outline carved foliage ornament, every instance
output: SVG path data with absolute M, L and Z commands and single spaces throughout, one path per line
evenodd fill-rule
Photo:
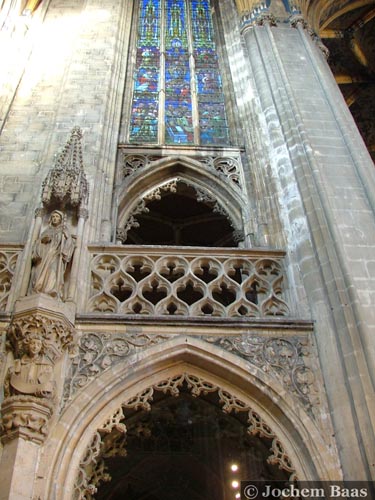
M 319 404 L 318 387 L 316 377 L 312 368 L 306 365 L 306 360 L 311 356 L 311 347 L 309 339 L 306 337 L 276 338 L 278 337 L 270 338 L 248 334 L 240 336 L 219 338 L 215 337 L 205 339 L 219 346 L 242 357 L 272 376 L 281 382 L 286 388 L 290 392 L 296 395 L 309 410 Z
M 308 411 L 312 412 L 320 403 L 318 385 L 314 370 L 311 365 L 312 351 L 311 342 L 307 336 L 294 336 L 287 339 L 278 337 L 267 337 L 250 333 L 239 336 L 221 337 L 202 336 L 202 340 L 216 345 L 243 358 L 280 382 L 286 390 L 300 399 Z M 82 336 L 79 341 L 79 356 L 74 357 L 64 388 L 64 404 L 71 399 L 75 394 L 108 368 L 124 360 L 136 351 L 162 342 L 169 339 L 172 335 L 150 335 L 141 333 L 112 335 L 106 334 L 89 333 Z
M 1 407 L 2 415 L 2 420 L 0 426 L 1 438 L 3 442 L 9 441 L 17 437 L 22 437 L 25 439 L 30 440 L 39 444 L 43 442 L 46 437 L 48 432 L 49 422 L 53 412 L 53 404 L 48 400 L 32 396 L 20 395 L 8 397 L 4 400 Z
M 27 353 L 27 346 L 32 338 L 39 338 L 43 343 L 47 355 L 54 361 L 62 355 L 65 350 L 73 351 L 75 345 L 74 340 L 74 329 L 72 325 L 65 320 L 51 317 L 41 313 L 36 313 L 14 318 L 8 329 L 7 334 L 8 343 L 16 358 Z
M 166 335 L 127 334 L 120 334 L 116 335 L 106 334 L 89 333 L 81 337 L 79 341 L 78 348 L 79 356 L 74 358 L 65 384 L 63 397 L 65 402 L 69 401 L 77 391 L 84 387 L 101 373 L 114 364 L 123 360 L 137 350 L 157 344 L 170 338 Z
M 289 457 L 279 439 L 262 417 L 247 404 L 216 385 L 204 379 L 188 373 L 183 373 L 161 381 L 143 391 L 136 396 L 126 401 L 122 405 L 95 433 L 80 463 L 75 486 L 74 500 L 92 500 L 100 482 L 112 480 L 105 466 L 104 459 L 108 456 L 115 456 L 119 454 L 126 454 L 124 447 L 126 428 L 123 423 L 124 417 L 123 408 L 137 410 L 150 411 L 155 391 L 178 397 L 184 385 L 194 397 L 203 397 L 210 393 L 217 393 L 223 411 L 228 414 L 242 412 L 247 413 L 248 433 L 263 438 L 273 440 L 270 448 L 271 454 L 267 460 L 268 463 L 276 465 L 290 474 L 290 481 L 298 481 L 297 475 Z
M 243 190 L 241 171 L 242 171 L 240 159 L 236 157 L 208 156 L 203 157 L 199 156 L 193 157 L 193 159 L 200 162 L 203 168 L 212 172 L 222 179 L 226 181 L 229 186 L 237 192 Z M 123 154 L 122 170 L 124 178 L 130 177 L 146 167 L 151 166 L 153 162 L 160 160 L 161 156 L 137 154 Z
M 140 225 L 136 218 L 136 216 L 142 213 L 148 213 L 149 210 L 146 206 L 146 202 L 143 198 L 136 206 L 131 213 L 125 224 L 123 228 L 117 228 L 116 235 L 117 239 L 123 243 L 125 243 L 127 239 L 128 232 L 133 228 L 138 228 Z

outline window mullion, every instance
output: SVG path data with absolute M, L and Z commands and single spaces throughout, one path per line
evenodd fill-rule
M 163 1 L 161 11 L 161 24 L 160 51 L 160 66 L 159 89 L 159 108 L 158 117 L 159 121 L 158 126 L 158 144 L 165 144 L 165 107 L 166 87 L 165 68 L 166 64 L 165 41 L 166 17 L 166 5 Z
M 198 101 L 196 81 L 194 51 L 193 42 L 192 17 L 190 2 L 187 2 L 187 28 L 188 36 L 189 56 L 190 78 L 190 82 L 192 105 L 192 117 L 194 133 L 194 143 L 198 145 L 200 133 L 199 132 L 199 120 Z

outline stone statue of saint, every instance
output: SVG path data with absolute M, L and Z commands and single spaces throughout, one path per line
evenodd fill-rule
M 32 273 L 32 291 L 35 293 L 44 293 L 54 297 L 63 298 L 64 278 L 67 263 L 72 259 L 74 248 L 74 242 L 67 228 L 64 223 L 64 214 L 56 209 L 51 214 L 48 228 L 43 231 L 39 239 L 35 242 L 32 253 L 32 262 L 33 266 Z
M 36 337 L 31 337 L 25 344 L 27 351 L 20 359 L 16 359 L 13 366 L 9 370 L 6 383 L 5 382 L 6 392 L 10 395 L 30 395 L 38 397 L 53 398 L 55 391 L 55 386 L 52 362 L 43 354 L 43 344 L 42 340 Z

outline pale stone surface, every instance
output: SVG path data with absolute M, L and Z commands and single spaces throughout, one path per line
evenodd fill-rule
M 30 23 L 27 37 L 19 26 L 7 43 L 22 48 L 4 70 L 8 80 L 0 107 L 3 128 L 0 137 L 0 314 L 4 342 L 0 354 L 0 382 L 16 353 L 5 350 L 5 333 L 11 324 L 26 337 L 32 329 L 41 335 L 41 316 L 44 340 L 54 342 L 62 331 L 77 337 L 78 349 L 68 353 L 65 343 L 56 353 L 55 375 L 59 389 L 46 442 L 38 444 L 19 438 L 8 441 L 0 455 L 0 499 L 71 499 L 81 460 L 96 433 L 127 399 L 182 372 L 197 376 L 244 401 L 272 426 L 299 473 L 313 479 L 363 479 L 374 476 L 375 430 L 373 399 L 375 311 L 375 221 L 373 208 L 374 168 L 321 52 L 305 31 L 285 23 L 270 27 L 270 19 L 259 26 L 247 21 L 243 32 L 234 2 L 227 0 L 215 4 L 215 26 L 219 28 L 221 60 L 227 62 L 223 80 L 235 148 L 143 148 L 126 145 L 132 83 L 132 18 L 135 2 L 118 0 L 50 0 Z M 230 211 L 231 221 L 245 232 L 245 244 L 239 249 L 126 248 L 114 244 L 119 222 L 124 224 L 139 200 L 177 175 L 202 185 Z M 76 231 L 77 245 L 68 302 L 40 293 L 27 295 L 33 245 L 44 223 L 33 215 L 40 202 L 41 185 L 74 126 L 82 128 L 84 165 L 89 185 L 88 219 L 69 206 L 69 215 Z M 218 275 L 229 287 L 238 305 L 246 292 L 225 267 L 228 261 L 268 259 L 278 264 L 255 316 L 241 315 L 216 305 L 221 314 L 196 314 L 193 304 L 181 305 L 184 315 L 161 314 L 155 305 L 145 302 L 148 315 L 137 314 L 137 305 L 147 287 L 163 286 L 168 299 L 178 300 L 178 290 L 161 272 L 161 257 L 184 261 L 187 281 L 199 286 L 207 306 L 218 285 L 200 282 L 198 259 L 205 263 L 217 260 Z M 203 163 L 214 158 L 235 159 L 238 184 Z M 152 284 L 132 278 L 126 263 L 134 257 L 154 274 Z M 140 154 L 150 163 L 124 178 L 122 155 Z M 127 304 L 116 291 L 123 279 L 130 283 L 132 309 L 123 314 Z M 273 14 L 281 17 L 285 14 L 280 1 L 272 1 Z M 235 2 L 242 13 L 250 11 L 254 1 Z M 276 369 L 284 363 L 283 377 Z M 261 308 L 270 301 L 275 308 Z
M 39 446 L 32 442 L 22 438 L 18 438 L 11 441 L 4 446 L 2 457 L 2 466 L 0 469 L 0 500 L 12 499 L 21 500 L 30 500 L 33 496 L 34 482 L 39 453 Z

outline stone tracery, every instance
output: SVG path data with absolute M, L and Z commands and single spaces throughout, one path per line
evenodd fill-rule
M 261 256 L 257 254 L 227 258 L 228 256 L 202 257 L 199 252 L 195 254 L 177 255 L 160 253 L 151 257 L 142 254 L 145 250 L 134 255 L 121 251 L 121 255 L 99 254 L 93 255 L 90 293 L 91 297 L 88 303 L 87 312 L 121 313 L 125 314 L 193 316 L 249 317 L 286 316 L 290 312 L 282 294 L 283 284 L 282 262 L 279 257 L 268 255 Z
M 225 413 L 246 413 L 249 425 L 247 430 L 250 435 L 272 440 L 270 449 L 271 453 L 268 459 L 268 463 L 277 465 L 280 469 L 285 470 L 290 476 L 290 481 L 298 480 L 297 472 L 280 440 L 260 415 L 245 402 L 205 379 L 186 372 L 182 372 L 159 382 L 144 390 L 136 396 L 124 402 L 103 424 L 94 434 L 80 463 L 75 486 L 75 500 L 88 500 L 92 499 L 100 483 L 111 480 L 105 465 L 105 456 L 113 456 L 117 453 L 122 455 L 126 454 L 123 437 L 126 432 L 123 409 L 131 408 L 137 410 L 150 411 L 155 394 L 161 392 L 175 397 L 179 396 L 184 385 L 193 397 L 204 397 L 211 393 L 217 394 L 219 403 Z
M 229 186 L 236 191 L 243 191 L 243 179 L 241 163 L 240 159 L 236 156 L 206 156 L 202 157 L 193 155 L 189 157 L 197 161 L 202 164 L 202 167 L 214 173 L 223 179 L 227 181 Z M 129 153 L 125 151 L 122 152 L 122 173 L 124 178 L 131 177 L 139 171 L 148 167 L 152 167 L 153 163 L 163 158 L 154 154 Z
M 241 160 L 238 152 L 232 156 L 183 156 L 171 154 L 168 158 L 159 157 L 156 153 L 144 154 L 124 150 L 122 154 L 122 169 L 123 177 L 118 179 L 118 196 L 119 202 L 116 235 L 118 242 L 129 243 L 128 234 L 132 228 L 139 228 L 141 224 L 140 220 L 149 221 L 158 224 L 175 227 L 174 231 L 181 234 L 181 228 L 200 223 L 199 217 L 183 219 L 175 215 L 176 221 L 171 217 L 174 209 L 169 209 L 170 222 L 164 213 L 150 213 L 151 202 L 163 199 L 167 200 L 167 194 L 176 193 L 177 197 L 186 196 L 193 201 L 206 206 L 207 213 L 202 213 L 201 219 L 203 223 L 210 214 L 214 221 L 221 217 L 234 229 L 225 229 L 230 233 L 235 233 L 236 242 L 244 240 L 243 223 L 243 216 L 239 207 L 245 194 Z M 150 178 L 149 182 L 152 188 L 145 191 L 140 175 L 143 170 Z M 129 192 L 140 179 L 141 182 L 140 190 L 129 197 Z M 160 171 L 165 167 L 167 174 L 160 178 L 154 178 L 153 173 Z M 234 200 L 238 205 L 234 211 L 232 205 Z M 215 179 L 213 184 L 208 178 Z M 186 245 L 195 244 L 186 241 Z M 233 199 L 232 203 L 228 203 L 229 199 Z M 202 231 L 201 226 L 196 232 Z M 124 199 L 125 191 L 128 196 Z M 187 195 L 188 190 L 192 191 Z
M 0 311 L 5 311 L 7 307 L 10 294 L 10 291 L 20 252 L 20 249 L 14 249 L 1 247 L 0 250 Z

